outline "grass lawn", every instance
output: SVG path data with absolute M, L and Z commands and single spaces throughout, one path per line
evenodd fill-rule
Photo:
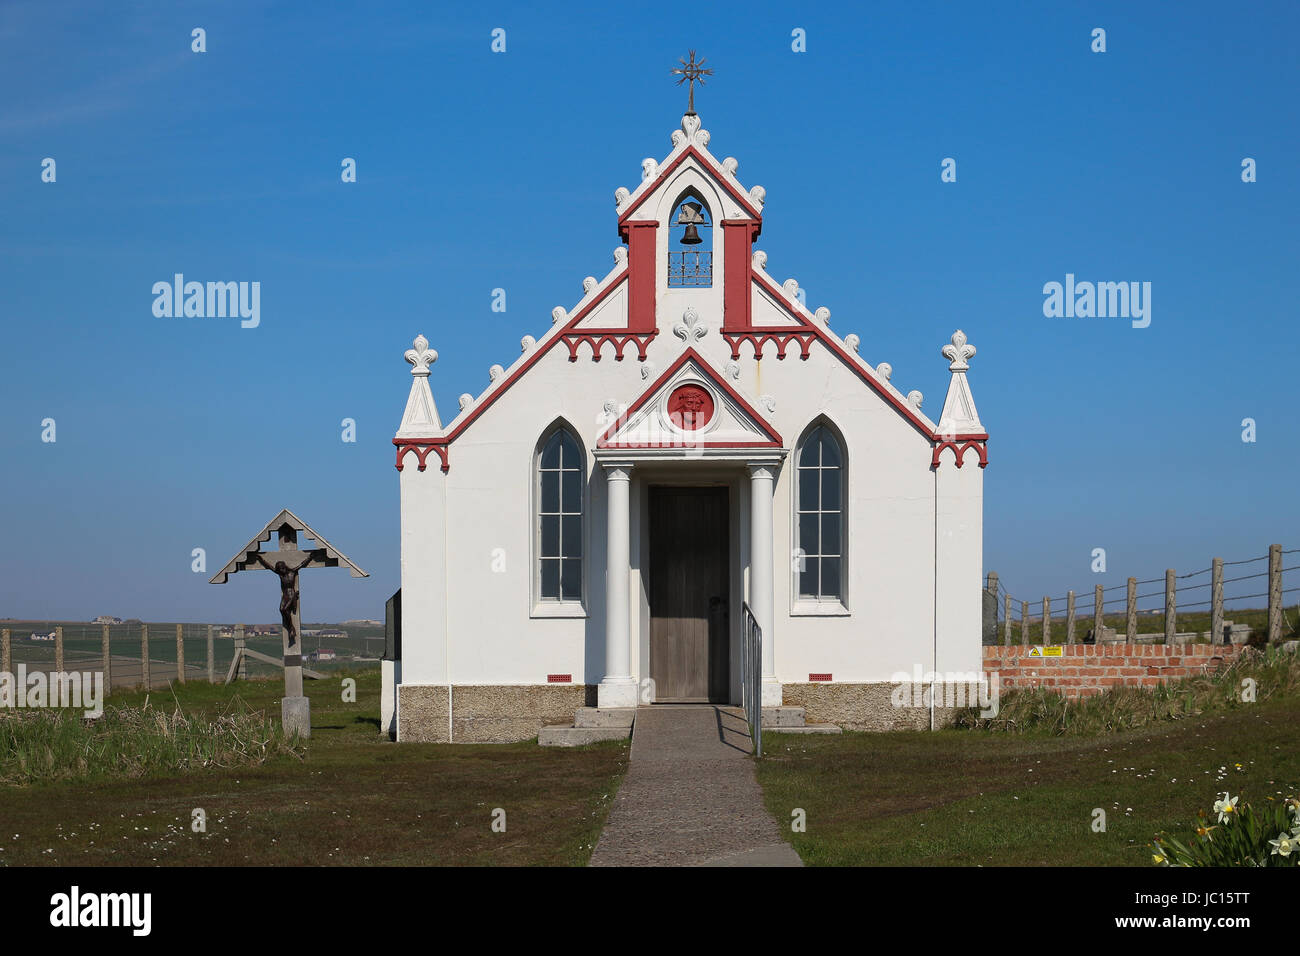
M 357 672 L 357 703 L 342 703 L 339 679 L 306 682 L 312 705 L 312 734 L 304 759 L 283 756 L 257 767 L 141 779 L 89 779 L 0 789 L 0 865 L 585 865 L 590 855 L 626 766 L 627 743 L 614 742 L 577 749 L 541 748 L 534 742 L 506 745 L 391 744 L 378 736 L 379 673 Z M 192 682 L 175 690 L 185 711 L 219 711 L 236 692 L 248 705 L 279 717 L 281 682 L 251 681 L 231 688 Z M 111 695 L 107 706 L 144 703 L 144 693 Z M 172 692 L 154 690 L 149 706 L 173 709 Z M 206 811 L 207 833 L 191 832 L 193 809 Z M 492 832 L 493 810 L 505 809 L 506 832 Z
M 1182 837 L 1194 826 L 1198 809 L 1208 811 L 1218 792 L 1226 790 L 1248 802 L 1300 792 L 1300 749 L 1296 740 L 1300 703 L 1295 697 L 1212 716 L 1191 718 L 1118 734 L 1088 737 L 1062 737 L 977 730 L 824 736 L 765 735 L 765 757 L 756 765 L 768 808 L 808 865 L 1152 865 L 1147 845 L 1161 829 Z M 807 811 L 807 833 L 788 833 L 794 807 Z M 1106 832 L 1092 832 L 1094 807 L 1106 810 Z

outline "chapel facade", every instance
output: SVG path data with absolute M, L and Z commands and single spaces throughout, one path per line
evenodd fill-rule
M 803 706 L 808 718 L 860 729 L 934 726 L 930 708 L 898 705 L 898 687 L 981 673 L 982 487 L 988 440 L 966 379 L 973 348 L 959 329 L 941 351 L 948 362 L 947 394 L 937 423 L 921 411 L 921 393 L 902 394 L 891 382 L 892 368 L 865 360 L 858 335 L 832 332 L 829 309 L 808 310 L 796 280 L 775 281 L 759 248 L 766 191 L 741 186 L 736 159 L 715 159 L 698 115 L 690 111 L 672 134 L 672 150 L 664 160 L 644 159 L 640 186 L 615 191 L 618 245 L 607 275 L 585 278 L 577 305 L 556 308 L 543 335 L 526 335 L 512 364 L 492 366 L 484 393 L 461 396 L 456 415 L 444 424 L 428 382 L 437 354 L 421 334 L 405 354 L 414 378 L 395 444 L 401 503 L 400 656 L 385 665 L 384 721 L 399 741 L 507 741 L 528 739 L 583 707 L 630 708 L 666 702 L 742 703 L 742 644 L 747 618 L 761 631 L 761 704 Z

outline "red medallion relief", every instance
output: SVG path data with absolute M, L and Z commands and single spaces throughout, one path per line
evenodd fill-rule
M 715 410 L 714 400 L 707 390 L 697 385 L 683 385 L 674 390 L 669 396 L 667 404 L 667 412 L 672 423 L 681 429 L 691 431 L 704 427 L 713 418 Z

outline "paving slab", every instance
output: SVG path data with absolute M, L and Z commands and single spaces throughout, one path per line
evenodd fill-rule
M 776 822 L 765 808 L 750 755 L 751 743 L 743 716 L 713 705 L 655 705 L 638 708 L 633 729 L 629 768 L 591 859 L 592 866 L 644 866 L 735 865 L 802 866 L 800 858 L 782 837 Z

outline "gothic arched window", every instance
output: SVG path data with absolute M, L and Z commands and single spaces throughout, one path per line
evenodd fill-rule
M 572 432 L 564 426 L 558 426 L 543 439 L 537 455 L 535 496 L 536 508 L 536 598 L 540 604 L 578 604 L 582 601 L 584 537 L 583 521 L 585 482 L 585 464 L 580 445 Z
M 795 485 L 796 511 L 795 536 L 796 558 L 794 564 L 798 601 L 843 604 L 845 590 L 844 477 L 844 453 L 835 432 L 825 423 L 817 423 L 806 432 L 797 450 Z

